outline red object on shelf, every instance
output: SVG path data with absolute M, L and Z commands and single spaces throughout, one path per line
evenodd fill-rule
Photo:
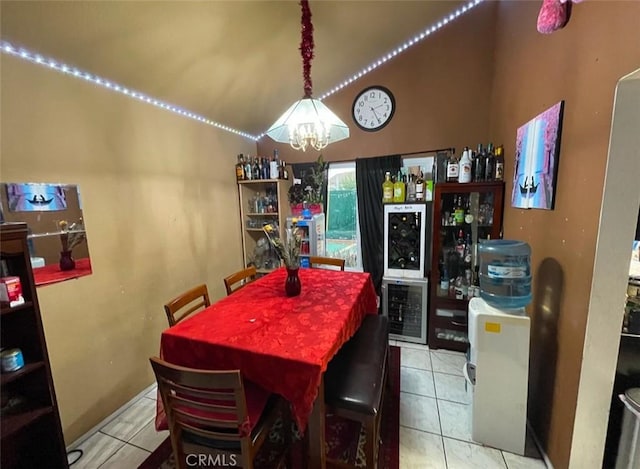
M 0 277 L 0 302 L 4 304 L 17 305 L 23 303 L 22 290 L 20 278 L 15 276 Z
M 317 214 L 323 213 L 323 203 L 307 203 L 306 206 L 310 211 L 312 215 Z M 304 208 L 305 208 L 303 202 L 298 204 L 290 204 L 291 212 L 292 216 L 302 216 Z
M 75 259 L 75 268 L 71 270 L 61 271 L 58 263 L 56 263 L 33 269 L 34 280 L 37 286 L 47 285 L 55 283 L 88 275 L 92 273 L 90 258 Z

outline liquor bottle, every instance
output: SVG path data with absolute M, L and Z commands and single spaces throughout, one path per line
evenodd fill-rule
M 282 161 L 283 175 L 283 179 L 288 180 L 289 178 L 289 174 L 286 163 L 285 161 Z
M 474 217 L 471 213 L 471 208 L 470 197 L 468 197 L 467 200 L 466 209 L 465 207 L 464 221 L 466 224 L 470 224 L 474 221 Z
M 249 154 L 245 159 L 244 168 L 245 179 L 250 180 L 252 179 L 253 173 L 252 167 Z
M 474 181 L 479 182 L 484 181 L 485 173 L 486 153 L 481 143 L 478 145 L 478 149 L 475 162 L 476 164 L 474 169 L 474 173 L 475 177 Z
M 440 284 L 440 290 L 441 290 L 443 294 L 448 295 L 449 285 L 449 276 L 447 268 L 444 264 L 443 267 L 441 271 Z
M 454 219 L 455 225 L 462 225 L 464 222 L 464 216 L 465 212 L 462 200 L 462 195 L 458 195 L 457 202 L 455 202 L 454 215 Z
M 403 178 L 402 173 L 398 170 L 398 175 L 394 184 L 393 195 L 393 203 L 405 203 L 405 190 L 406 192 L 405 184 L 402 179 Z
M 409 174 L 409 180 L 407 184 L 407 200 L 408 202 L 412 202 L 416 201 L 416 188 L 415 175 L 413 174 Z
M 487 149 L 487 155 L 485 165 L 485 181 L 491 181 L 494 179 L 495 169 L 495 156 L 493 150 L 493 144 L 489 142 Z
M 458 177 L 458 183 L 471 183 L 471 170 L 472 172 L 471 160 L 469 156 L 469 150 L 466 146 L 465 148 L 459 162 Z
M 447 167 L 447 182 L 458 182 L 459 168 L 457 159 L 454 153 L 451 153 L 448 160 Z
M 458 235 L 457 239 L 457 243 L 455 249 L 459 256 L 462 261 L 464 258 L 465 242 L 464 237 L 464 233 L 462 229 L 460 229 Z
M 278 150 L 274 148 L 273 153 L 273 157 L 270 163 L 270 179 L 278 179 L 279 173 L 278 169 L 279 165 L 279 159 Z
M 244 167 L 243 154 L 239 154 L 238 156 L 237 154 L 237 163 L 235 166 L 237 182 L 245 179 L 244 171 Z
M 269 158 L 263 157 L 262 160 L 262 179 L 270 179 L 270 163 L 268 159 Z
M 475 265 L 473 279 L 472 278 L 473 292 L 473 296 L 476 297 L 480 297 L 480 293 L 479 274 L 479 265 Z
M 253 179 L 257 180 L 261 178 L 261 174 L 260 165 L 259 165 L 257 156 L 253 158 L 253 167 L 252 172 L 253 170 L 253 175 L 252 179 Z
M 390 172 L 387 171 L 385 174 L 385 180 L 382 185 L 382 191 L 383 195 L 382 200 L 383 203 L 392 203 L 393 201 L 394 186 L 391 181 L 391 177 Z
M 471 237 L 470 233 L 467 233 L 464 248 L 463 261 L 465 265 L 465 266 L 469 267 L 471 266 L 472 256 L 472 244 Z
M 420 168 L 420 172 L 416 180 L 416 201 L 424 201 L 425 193 L 425 182 L 423 178 L 422 168 L 421 170 Z
M 470 268 L 465 270 L 465 275 L 462 279 L 462 286 L 461 284 L 463 298 L 470 298 L 469 291 L 470 289 L 471 291 L 471 272 Z
M 494 179 L 497 181 L 504 181 L 504 149 L 502 145 L 501 145 L 496 148 L 495 153 L 495 164 Z

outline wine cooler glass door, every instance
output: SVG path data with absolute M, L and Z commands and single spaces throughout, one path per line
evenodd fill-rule
M 384 254 L 385 264 L 384 275 L 389 277 L 408 278 L 424 278 L 425 250 L 426 206 L 422 204 L 411 204 L 407 205 L 385 205 L 385 237 Z
M 427 280 L 405 280 L 383 279 L 383 314 L 388 315 L 390 326 L 390 336 L 403 340 L 420 343 L 426 343 Z

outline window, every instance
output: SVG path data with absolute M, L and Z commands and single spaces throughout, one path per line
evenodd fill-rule
M 345 163 L 330 163 L 328 171 L 326 235 L 326 252 L 329 257 L 341 258 L 345 259 L 345 270 L 351 270 L 362 271 L 362 266 L 359 223 L 357 205 L 355 162 L 347 162 Z

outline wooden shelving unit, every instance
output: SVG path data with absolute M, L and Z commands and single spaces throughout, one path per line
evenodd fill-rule
M 465 239 L 468 233 L 472 242 L 471 247 L 474 252 L 480 239 L 499 239 L 502 229 L 504 194 L 504 182 L 479 182 L 465 184 L 453 183 L 439 183 L 435 185 L 433 212 L 433 250 L 431 258 L 431 273 L 428 330 L 428 346 L 434 349 L 441 348 L 458 351 L 466 351 L 468 344 L 468 298 L 460 299 L 451 296 L 449 292 L 441 290 L 440 284 L 442 261 L 447 263 L 447 259 L 455 249 L 456 234 L 462 229 Z M 465 221 L 460 224 L 449 224 L 458 196 L 464 201 L 470 200 L 471 223 Z M 472 271 L 478 259 L 474 258 L 471 267 Z M 460 273 L 464 276 L 464 270 Z
M 18 371 L 4 372 L 0 375 L 0 392 L 2 396 L 2 413 L 0 418 L 1 458 L 0 466 L 4 469 L 35 468 L 68 468 L 66 452 L 39 307 L 27 243 L 27 225 L 23 223 L 2 223 L 0 227 L 0 242 L 1 260 L 9 276 L 19 276 L 25 303 L 12 307 L 5 305 L 0 306 L 0 343 L 3 349 L 19 348 L 24 356 L 25 366 Z
M 261 252 L 261 245 L 265 250 L 270 248 L 263 243 L 267 240 L 262 228 L 263 224 L 267 224 L 276 220 L 280 228 L 280 237 L 284 237 L 284 231 L 286 227 L 286 220 L 290 215 L 290 206 L 288 202 L 288 191 L 292 183 L 291 180 L 273 179 L 262 180 L 252 180 L 238 181 L 240 208 L 244 265 L 246 266 L 250 263 L 254 263 L 259 274 L 265 274 L 271 271 L 279 265 L 273 256 L 271 262 L 265 262 L 265 256 L 256 256 L 256 252 Z M 260 204 L 256 201 L 260 199 Z

